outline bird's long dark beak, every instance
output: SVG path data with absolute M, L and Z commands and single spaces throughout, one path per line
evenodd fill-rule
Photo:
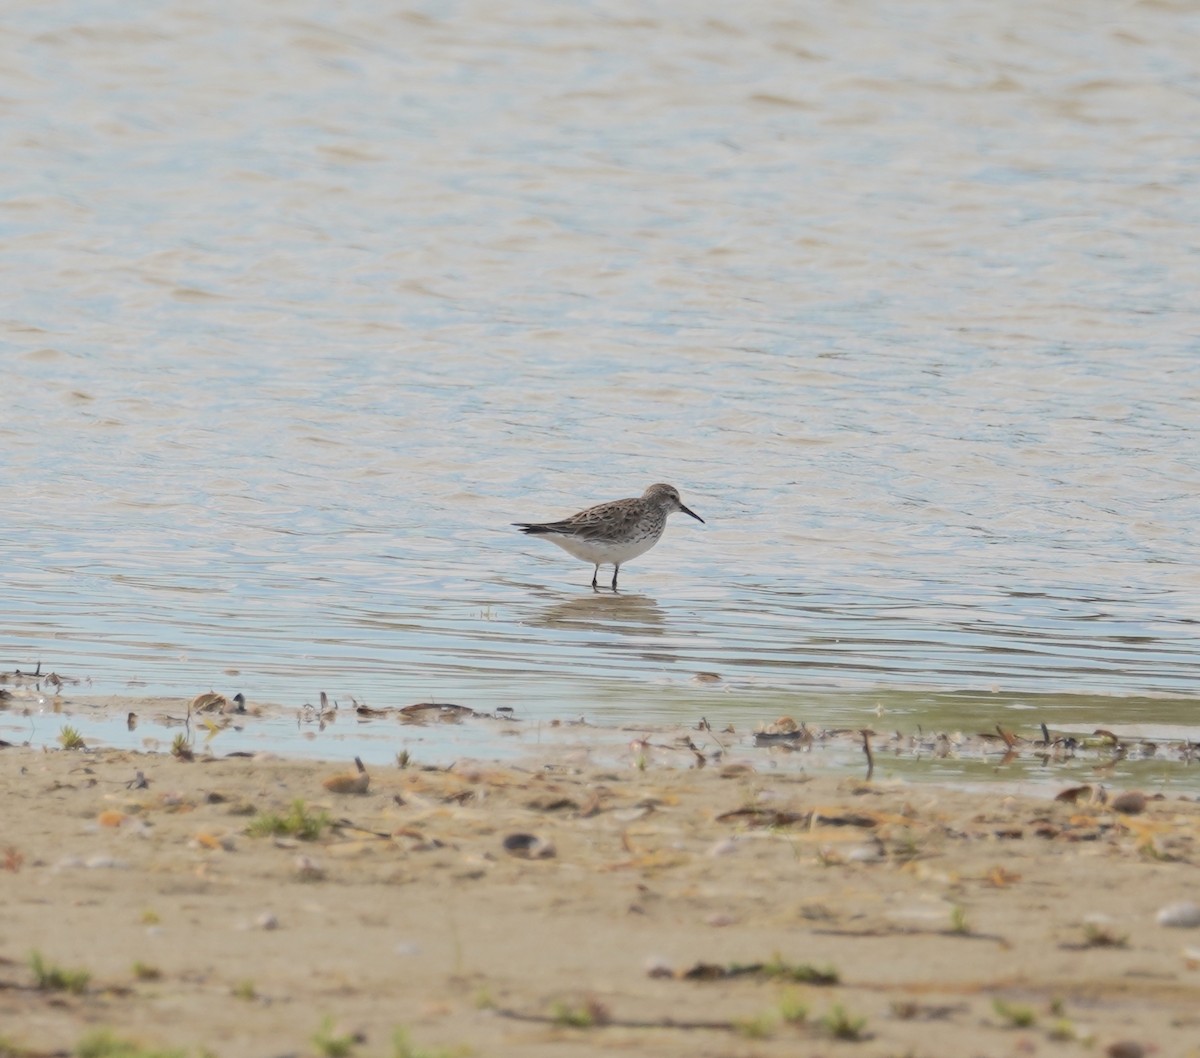
M 680 509 L 682 513 L 689 515 L 703 524 L 706 524 L 702 518 L 684 505 L 680 504 Z

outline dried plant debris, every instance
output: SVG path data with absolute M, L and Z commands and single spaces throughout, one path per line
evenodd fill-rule
M 877 826 L 884 817 L 877 814 L 816 809 L 805 811 L 796 811 L 779 808 L 769 808 L 751 805 L 724 812 L 716 817 L 718 822 L 745 822 L 748 826 L 776 828 L 792 826 L 813 827 L 818 825 L 840 827 L 844 826 L 870 828 Z
M 0 672 L 0 684 L 10 684 L 18 688 L 48 689 L 56 693 L 66 686 L 83 684 L 84 680 L 75 677 L 63 676 L 56 672 L 42 672 L 42 662 L 37 662 L 32 671 L 18 668 L 12 671 Z
M 337 774 L 322 780 L 322 786 L 331 792 L 339 794 L 364 794 L 368 792 L 369 784 L 369 775 L 360 758 L 356 756 L 353 761 L 356 767 L 355 772 Z
M 749 963 L 717 963 L 699 962 L 686 969 L 667 973 L 680 980 L 695 981 L 707 981 L 741 977 L 751 977 L 761 980 L 821 986 L 831 986 L 840 983 L 839 972 L 832 966 L 818 967 L 804 963 L 791 963 L 777 954 L 769 960 Z M 664 976 L 660 968 L 652 968 L 650 976 Z
M 423 722 L 430 719 L 452 722 L 468 718 L 473 718 L 482 715 L 472 708 L 458 704 L 429 702 L 421 702 L 406 706 L 399 710 L 400 715 L 410 721 L 416 721 Z
M 817 748 L 849 748 L 855 744 L 866 755 L 869 772 L 873 772 L 878 757 L 885 752 L 897 756 L 933 756 L 940 759 L 960 757 L 976 759 L 982 756 L 1000 766 L 1024 760 L 1041 764 L 1066 763 L 1086 759 L 1101 765 L 1127 760 L 1158 758 L 1173 759 L 1186 763 L 1195 757 L 1200 746 L 1185 739 L 1122 738 L 1109 729 L 1098 729 L 1088 738 L 1052 734 L 1045 724 L 1039 725 L 1042 737 L 1027 737 L 996 723 L 994 730 L 968 734 L 960 732 L 926 732 L 919 729 L 915 735 L 897 731 L 886 737 L 866 728 L 815 728 L 792 717 L 782 716 L 769 723 L 760 725 L 753 734 L 754 745 L 759 748 L 812 751 Z

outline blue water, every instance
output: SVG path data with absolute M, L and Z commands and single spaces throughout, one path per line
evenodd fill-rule
M 975 724 L 988 702 L 1089 701 L 1088 722 L 1195 723 L 1200 585 L 1194 529 L 1200 516 L 1197 223 L 1195 11 L 1145 6 L 1084 23 L 1054 5 L 823 8 L 786 20 L 772 7 L 606 10 L 577 5 L 513 12 L 484 3 L 414 13 L 365 0 L 329 10 L 287 5 L 290 16 L 84 4 L 27 11 L 12 20 L 0 94 L 17 102 L 0 135 L 0 266 L 5 412 L 0 428 L 4 591 L 0 670 L 42 666 L 84 680 L 75 693 L 186 697 L 214 687 L 294 709 L 325 691 L 384 707 L 430 698 L 551 715 L 687 720 L 717 707 L 742 720 L 802 707 L 829 721 L 881 694 L 909 704 L 963 690 L 946 722 Z M 674 519 L 660 546 L 623 569 L 621 595 L 592 594 L 589 567 L 509 526 L 640 492 L 653 481 L 671 481 L 708 524 Z

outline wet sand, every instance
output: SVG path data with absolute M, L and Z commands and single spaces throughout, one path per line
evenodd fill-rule
M 1164 1055 L 1200 1054 L 1200 929 L 1162 927 L 1155 916 L 1165 906 L 1199 898 L 1200 804 L 1174 793 L 1120 806 L 1084 791 L 1076 801 L 779 772 L 766 756 L 687 751 L 659 735 L 614 755 L 598 751 L 629 737 L 619 732 L 580 731 L 578 744 L 541 748 L 519 765 L 371 767 L 367 792 L 341 795 L 328 787 L 362 787 L 353 762 L 331 764 L 245 757 L 184 760 L 166 754 L 2 748 L 4 917 L 0 938 L 0 1036 L 17 1053 L 66 1053 L 99 1028 L 147 1046 L 205 1050 L 222 1057 L 330 1053 L 316 1037 L 349 1038 L 354 1055 L 403 1055 L 392 1036 L 404 1028 L 414 1054 L 540 1055 L 630 1053 L 686 1056 L 1095 1054 L 1124 1041 Z M 265 834 L 264 819 L 286 820 L 299 801 L 319 834 Z M 86 985 L 54 988 L 47 967 L 89 973 Z M 42 989 L 28 961 L 35 950 L 44 959 Z

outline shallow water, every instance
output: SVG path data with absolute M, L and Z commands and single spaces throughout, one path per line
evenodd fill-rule
M 5 414 L 0 423 L 5 593 L 0 669 L 43 667 L 89 680 L 80 690 L 188 697 L 211 686 L 297 707 L 324 690 L 382 707 L 426 699 L 616 720 L 767 719 L 786 711 L 819 723 L 857 722 L 881 694 L 907 717 L 984 727 L 1038 695 L 1038 721 L 1195 724 L 1200 596 L 1194 527 L 1200 515 L 1197 195 L 1200 11 L 1185 3 L 965 4 L 639 5 L 313 5 L 281 0 L 242 11 L 207 5 L 81 3 L 26 9 L 5 20 L 0 227 Z M 589 567 L 509 526 L 640 491 L 654 480 L 671 481 L 708 525 L 675 517 L 662 544 L 623 570 L 621 595 L 591 593 Z

